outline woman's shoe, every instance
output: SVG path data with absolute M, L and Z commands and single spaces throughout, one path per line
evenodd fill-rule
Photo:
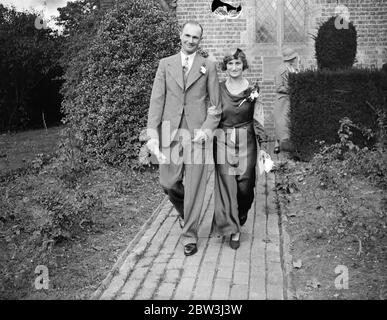
M 235 234 L 233 234 L 231 235 L 230 240 L 230 247 L 235 250 L 239 248 L 240 244 L 240 234 L 239 232 Z
M 240 226 L 242 226 L 246 223 L 247 219 L 247 214 L 244 215 L 239 217 Z

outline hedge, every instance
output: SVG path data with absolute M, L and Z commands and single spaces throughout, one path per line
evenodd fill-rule
M 319 141 L 324 141 L 328 144 L 338 143 L 339 120 L 345 117 L 350 118 L 354 123 L 371 129 L 376 132 L 378 127 L 376 114 L 369 105 L 387 112 L 387 73 L 379 70 L 359 69 L 348 69 L 339 71 L 306 71 L 298 74 L 294 74 L 289 77 L 290 97 L 289 123 L 290 139 L 295 147 L 297 156 L 302 160 L 309 160 L 319 149 Z M 361 146 L 372 147 L 376 140 L 366 140 L 359 132 L 353 136 L 353 141 Z

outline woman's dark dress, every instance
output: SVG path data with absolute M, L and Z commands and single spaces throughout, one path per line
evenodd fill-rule
M 239 108 L 238 106 L 245 97 L 242 93 L 233 96 L 227 89 L 225 82 L 221 82 L 220 88 L 223 110 L 222 117 L 216 137 L 214 143 L 215 177 L 215 200 L 214 217 L 212 227 L 212 231 L 223 235 L 227 235 L 240 232 L 240 228 L 246 221 L 248 212 L 254 199 L 254 189 L 256 176 L 257 144 L 254 129 L 253 117 L 254 113 L 254 102 L 245 101 Z M 232 140 L 232 136 L 236 137 L 235 144 Z M 232 128 L 235 128 L 235 135 L 232 134 Z

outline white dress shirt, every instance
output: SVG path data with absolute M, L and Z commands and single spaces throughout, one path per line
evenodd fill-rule
M 187 56 L 188 58 L 188 72 L 189 72 L 192 66 L 196 53 L 196 50 L 193 54 L 187 55 L 181 51 L 181 54 L 182 68 L 185 64 L 185 60 Z

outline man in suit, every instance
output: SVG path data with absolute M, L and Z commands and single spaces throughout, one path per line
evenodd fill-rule
M 184 253 L 188 256 L 197 253 L 197 247 L 199 220 L 203 205 L 206 186 L 209 147 L 207 143 L 213 132 L 217 127 L 221 116 L 221 106 L 218 80 L 215 63 L 201 56 L 197 52 L 202 36 L 203 30 L 200 24 L 194 21 L 189 21 L 184 24 L 180 34 L 181 44 L 181 51 L 177 54 L 160 60 L 157 72 L 154 81 L 149 108 L 147 129 L 149 140 L 147 144 L 150 150 L 157 155 L 160 162 L 160 183 L 179 214 L 179 220 L 182 231 L 181 239 L 184 247 Z

